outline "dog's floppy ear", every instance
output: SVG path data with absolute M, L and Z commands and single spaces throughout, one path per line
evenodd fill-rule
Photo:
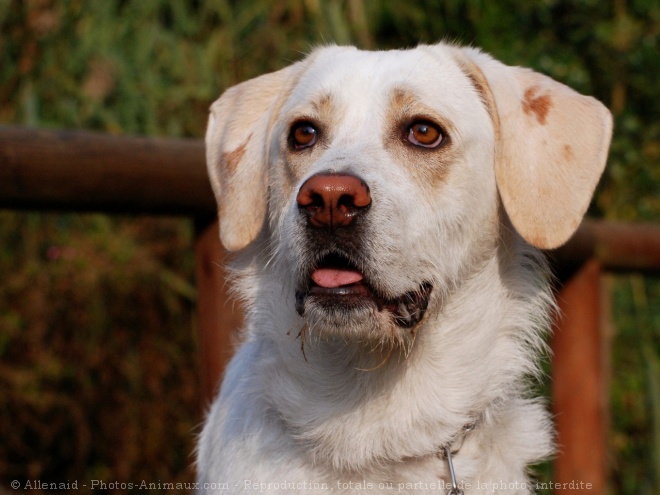
M 229 88 L 212 104 L 206 135 L 206 151 L 208 172 L 218 206 L 221 242 L 228 251 L 235 251 L 244 248 L 256 238 L 262 228 L 267 212 L 268 163 L 267 150 L 271 117 L 278 108 L 300 67 L 300 62 L 279 71 L 261 76 Z
M 472 76 L 477 85 L 486 84 L 480 88 L 485 100 L 489 100 L 497 134 L 496 180 L 505 209 L 517 231 L 532 245 L 546 249 L 555 248 L 567 241 L 580 224 L 605 165 L 612 131 L 612 117 L 606 107 L 592 97 L 583 96 L 568 87 L 532 70 L 507 66 L 474 49 L 463 49 L 463 53 L 479 68 Z

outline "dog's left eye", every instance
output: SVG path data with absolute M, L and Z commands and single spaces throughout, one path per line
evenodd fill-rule
M 318 138 L 318 131 L 313 125 L 307 122 L 300 122 L 293 126 L 290 133 L 290 142 L 293 148 L 297 150 L 310 147 L 314 145 Z
M 435 124 L 425 121 L 417 121 L 410 125 L 408 129 L 408 134 L 407 138 L 410 143 L 427 148 L 435 148 L 441 144 L 443 140 L 443 135 L 441 129 Z

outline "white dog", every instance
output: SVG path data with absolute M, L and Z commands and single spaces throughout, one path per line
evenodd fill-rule
M 346 47 L 324 47 L 290 67 L 234 86 L 213 103 L 206 141 L 209 173 L 218 200 L 222 242 L 228 250 L 238 252 L 234 266 L 238 288 L 248 307 L 244 340 L 228 368 L 221 391 L 205 423 L 198 449 L 199 488 L 206 493 L 467 493 L 529 493 L 535 490 L 526 468 L 553 453 L 551 421 L 541 401 L 528 397 L 529 375 L 538 374 L 537 362 L 553 305 L 544 258 L 537 248 L 553 248 L 568 240 L 582 219 L 605 163 L 611 132 L 611 117 L 605 106 L 531 70 L 506 66 L 477 50 L 441 44 L 400 51 L 368 52 Z

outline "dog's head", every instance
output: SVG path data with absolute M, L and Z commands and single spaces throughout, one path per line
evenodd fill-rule
M 366 52 L 340 46 L 317 49 L 306 59 L 280 71 L 256 78 L 229 89 L 213 104 L 207 135 L 207 156 L 211 182 L 218 201 L 222 242 L 229 251 L 241 250 L 258 239 L 266 243 L 272 264 L 288 293 L 281 296 L 315 328 L 365 340 L 412 334 L 428 309 L 497 250 L 509 221 L 524 240 L 538 248 L 553 248 L 565 242 L 579 225 L 604 166 L 611 132 L 611 115 L 601 104 L 531 70 L 505 66 L 479 51 L 439 44 L 404 51 Z

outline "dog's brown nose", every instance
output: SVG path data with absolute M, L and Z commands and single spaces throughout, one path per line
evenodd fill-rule
M 308 179 L 301 187 L 297 196 L 299 210 L 307 215 L 310 225 L 319 228 L 328 228 L 332 229 L 349 225 L 359 213 L 365 210 L 371 203 L 369 188 L 361 179 L 353 175 L 339 174 L 317 174 Z

